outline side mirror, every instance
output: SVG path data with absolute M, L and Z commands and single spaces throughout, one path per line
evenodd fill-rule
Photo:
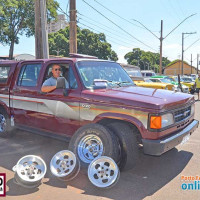
M 63 89 L 63 94 L 64 96 L 68 96 L 69 90 L 68 89 L 70 88 L 66 88 L 66 79 L 63 77 L 58 77 L 57 79 L 56 88 L 58 88 L 59 90 L 59 88 Z
M 61 88 L 62 89 L 66 89 L 66 85 L 65 78 L 63 77 L 58 77 L 57 80 L 56 87 L 57 89 Z
M 94 84 L 93 89 L 106 89 L 108 85 L 108 81 L 106 80 L 98 79 L 94 79 L 93 84 L 93 86 Z

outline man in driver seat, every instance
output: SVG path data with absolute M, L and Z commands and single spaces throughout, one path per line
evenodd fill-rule
M 58 76 L 59 78 L 61 74 L 61 69 L 60 65 L 56 64 L 55 63 L 52 67 L 52 76 L 45 81 L 42 86 L 41 91 L 47 93 L 52 91 L 56 89 L 57 80 Z M 69 88 L 69 85 L 66 79 L 65 80 L 66 84 L 66 88 Z

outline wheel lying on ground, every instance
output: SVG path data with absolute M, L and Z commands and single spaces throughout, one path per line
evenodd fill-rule
M 140 134 L 137 128 L 133 126 L 130 128 L 127 124 L 120 122 L 113 122 L 115 123 L 108 124 L 107 127 L 118 137 L 121 148 L 121 158 L 118 163 L 117 163 L 121 171 L 122 170 L 128 170 L 134 167 L 136 164 L 138 160 L 139 154 L 139 150 L 137 136 Z
M 33 188 L 38 187 L 41 183 L 42 178 L 45 176 L 47 169 L 45 162 L 39 157 L 34 155 L 28 155 L 23 157 L 22 157 L 13 168 L 13 170 L 15 173 L 14 179 L 16 183 L 26 188 Z
M 9 118 L 7 114 L 4 110 L 0 108 L 0 137 L 10 137 L 12 133 L 12 129 Z
M 118 181 L 120 176 L 120 172 L 118 167 L 114 160 L 108 157 L 104 156 L 103 156 L 93 160 L 90 164 L 88 168 L 88 177 L 91 183 L 97 187 L 104 188 L 108 188 L 106 189 L 113 187 Z
M 117 161 L 119 158 L 120 151 L 119 146 L 117 139 L 112 133 L 109 129 L 99 124 L 90 124 L 84 126 L 77 130 L 75 134 L 73 136 L 69 144 L 69 150 L 71 150 L 77 157 L 80 161 L 81 167 L 83 170 L 84 168 L 86 173 L 87 169 L 87 168 L 90 163 L 96 158 L 102 156 L 108 156 Z
M 59 179 L 65 181 L 69 181 L 75 178 L 78 174 L 80 170 L 80 163 L 78 159 L 77 161 L 75 154 L 72 152 L 67 150 L 63 150 L 55 154 L 51 160 L 50 165 L 50 169 L 53 175 L 57 177 Z

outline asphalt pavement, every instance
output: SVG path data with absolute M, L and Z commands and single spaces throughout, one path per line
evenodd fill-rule
M 90 183 L 86 175 L 81 173 L 73 180 L 69 182 L 63 182 L 51 175 L 49 168 L 49 163 L 53 155 L 59 151 L 68 148 L 68 143 L 22 131 L 17 131 L 14 137 L 7 139 L 0 138 L 0 173 L 6 173 L 7 184 L 6 187 L 6 197 L 1 199 L 15 200 L 41 200 L 64 200 L 77 200 L 79 199 L 84 200 L 88 199 L 94 200 L 105 199 L 128 200 L 139 200 L 143 199 L 148 200 L 186 200 L 190 199 L 195 200 L 200 200 L 200 189 L 186 190 L 182 189 L 182 184 L 194 183 L 191 181 L 180 180 L 182 176 L 200 176 L 200 126 L 193 134 L 188 142 L 175 148 L 159 157 L 149 156 L 141 154 L 140 156 L 140 160 L 134 169 L 121 173 L 119 181 L 113 188 L 105 190 L 97 188 Z M 12 168 L 20 158 L 26 155 L 34 155 L 32 154 L 40 156 L 46 161 L 48 168 L 47 174 L 38 188 L 32 189 L 23 188 L 13 182 L 14 173 Z M 200 121 L 200 101 L 197 100 L 195 110 L 195 118 Z

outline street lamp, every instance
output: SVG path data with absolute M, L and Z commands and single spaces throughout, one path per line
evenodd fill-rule
M 160 43 L 160 72 L 162 75 L 162 44 L 164 39 L 165 39 L 175 30 L 184 22 L 189 18 L 197 14 L 193 14 L 187 17 L 183 20 L 175 27 L 164 37 L 163 36 L 163 20 L 161 20 L 161 26 L 160 37 L 159 37 L 153 33 L 153 32 L 140 22 L 138 20 L 134 19 L 132 19 L 132 20 L 137 22 L 148 31 L 158 39 L 159 39 Z
M 191 33 L 184 32 L 186 33 L 182 33 L 182 76 L 183 74 L 183 67 L 184 53 L 184 35 L 187 34 L 196 34 L 196 32 L 189 32 Z

